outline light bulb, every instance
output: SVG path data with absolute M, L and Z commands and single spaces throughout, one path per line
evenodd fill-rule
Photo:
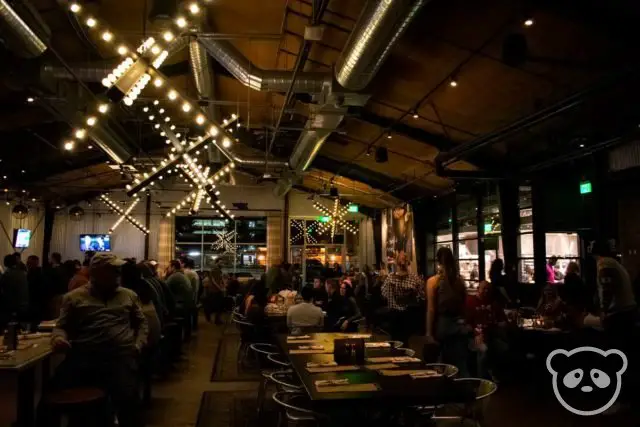
M 169 122 L 170 121 L 170 117 L 166 117 L 165 120 L 165 122 Z
M 164 114 L 165 111 L 162 107 L 159 111 L 160 114 Z
M 215 126 L 211 126 L 208 131 L 209 135 L 213 137 L 217 136 L 219 131 L 218 132 L 218 128 Z
M 103 86 L 108 87 L 112 86 L 111 85 L 111 83 L 109 79 L 105 77 L 106 78 L 103 78 L 101 82 Z
M 163 33 L 163 37 L 165 41 L 170 42 L 174 39 L 174 36 L 172 32 L 171 31 L 167 31 Z
M 187 22 L 185 18 L 183 17 L 178 17 L 175 22 L 176 22 L 176 24 L 179 28 L 183 28 L 187 26 Z
M 416 113 L 414 113 L 413 116 L 414 119 L 418 119 L 419 117 L 420 116 Z
M 84 139 L 86 136 L 86 130 L 82 129 L 79 129 L 75 131 L 75 134 L 74 134 L 77 139 Z
M 120 45 L 117 50 L 118 54 L 122 55 L 123 56 L 127 54 L 128 50 L 126 46 L 122 45 Z
M 206 120 L 204 116 L 202 114 L 198 114 L 200 115 L 197 115 L 195 120 L 198 125 L 200 125 L 204 124 L 205 120 Z
M 86 25 L 91 28 L 95 27 L 97 23 L 97 22 L 94 18 L 90 17 L 86 20 Z
M 74 146 L 74 142 L 72 141 L 67 141 L 66 143 L 65 141 L 64 148 L 65 150 L 69 151 L 73 150 Z
M 154 127 L 155 128 L 157 129 L 160 128 L 160 124 L 155 124 Z
M 178 95 L 176 91 L 174 90 L 170 90 L 168 93 L 168 97 L 170 100 L 174 100 L 176 99 Z
M 86 122 L 88 126 L 94 126 L 96 124 L 97 120 L 95 117 L 91 116 L 87 118 Z
M 145 106 L 143 109 L 143 113 L 144 111 L 145 113 L 149 111 L 149 108 Z
M 76 3 L 72 3 L 70 6 L 70 10 L 74 13 L 78 13 L 81 9 L 81 7 L 80 5 Z
M 227 148 L 231 146 L 231 144 L 232 144 L 230 139 L 226 138 L 223 141 L 223 147 Z
M 151 49 L 151 52 L 155 55 L 159 54 L 161 50 L 161 49 L 158 45 L 154 45 Z
M 159 101 L 158 100 L 154 100 L 153 105 L 157 105 L 155 106 L 159 105 Z
M 153 121 L 155 117 L 154 115 L 151 115 L 148 117 L 150 121 Z
M 111 73 L 107 75 L 107 79 L 108 79 L 110 83 L 114 83 L 116 82 L 118 78 L 115 74 Z
M 133 105 L 133 99 L 130 97 L 127 96 L 123 98 L 123 101 L 125 105 L 129 106 Z
M 100 104 L 98 108 L 98 111 L 103 114 L 105 114 L 107 113 L 109 108 L 108 104 Z
M 161 87 L 163 84 L 163 80 L 160 78 L 156 78 L 154 81 L 154 86 L 157 87 Z
M 28 97 L 27 100 L 28 103 L 32 103 L 34 102 L 34 98 L 32 97 Z
M 456 80 L 454 79 L 453 78 L 450 82 L 450 86 L 453 87 L 457 87 L 457 85 L 458 85 Z
M 101 37 L 105 42 L 109 42 L 113 39 L 113 35 L 111 32 L 107 31 L 103 32 L 103 33 Z
M 192 108 L 190 104 L 186 102 L 182 104 L 182 110 L 185 112 L 189 112 L 191 109 Z
M 200 11 L 200 9 L 197 3 L 196 2 L 192 2 L 189 6 L 189 12 L 195 15 L 199 13 Z
M 534 20 L 531 18 L 524 20 L 524 25 L 528 27 L 532 26 L 533 24 L 534 26 Z

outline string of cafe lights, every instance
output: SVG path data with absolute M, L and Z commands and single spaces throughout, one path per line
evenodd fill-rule
M 296 230 L 296 234 L 291 237 L 290 242 L 292 244 L 300 239 L 304 239 L 304 242 L 310 244 L 316 244 L 317 242 L 314 236 L 309 233 L 313 230 L 312 226 L 306 227 L 303 225 L 305 220 L 292 220 L 292 224 Z
M 130 215 L 130 211 L 129 213 L 126 212 L 105 194 L 100 196 L 101 200 L 116 213 L 121 215 L 121 217 L 128 221 L 132 225 L 144 234 L 149 234 L 149 230 L 138 221 Z M 113 230 L 113 227 L 109 230 L 109 234 L 111 234 Z M 140 200 L 137 197 L 136 200 Z
M 118 219 L 114 224 L 109 230 L 109 234 L 113 233 L 123 221 L 133 210 L 140 200 L 139 198 L 134 198 L 130 205 Z
M 125 93 L 123 100 L 127 104 L 131 103 L 153 78 L 153 86 L 158 89 L 167 86 L 166 96 L 171 101 L 181 100 L 188 103 L 188 98 L 184 96 L 177 90 L 166 83 L 168 79 L 161 73 L 157 69 L 169 55 L 165 45 L 150 37 L 136 51 L 141 54 L 148 52 L 155 56 L 150 67 L 146 63 L 145 58 L 139 58 L 137 54 L 131 51 L 126 43 L 121 43 L 116 50 L 121 55 L 129 55 L 113 72 L 108 74 L 104 83 L 109 83 L 110 87 L 117 86 L 119 80 L 125 77 L 131 68 L 141 60 L 145 71 Z M 223 133 L 222 145 L 226 148 L 231 147 L 233 139 L 216 123 L 211 121 L 203 114 L 196 109 L 193 114 L 196 124 L 206 129 L 205 135 L 214 139 L 218 134 Z M 78 19 L 91 30 L 96 30 L 100 25 L 102 29 L 101 40 L 110 45 L 116 38 L 115 32 L 102 23 L 98 24 L 97 19 L 90 15 L 83 20 Z M 83 7 L 77 2 L 71 2 L 69 6 L 70 11 L 80 18 L 83 14 Z M 177 17 L 174 22 L 178 28 L 184 28 L 191 24 L 183 17 Z M 197 2 L 192 2 L 188 8 L 193 15 L 197 15 L 201 11 Z M 172 32 L 168 31 L 163 34 L 164 41 L 168 43 L 174 41 L 175 37 Z M 87 120 L 95 125 L 97 120 L 94 116 Z M 106 105 L 100 109 L 106 114 L 109 109 Z M 133 99 L 126 94 L 133 94 Z M 213 143 L 218 146 L 217 140 Z
M 357 234 L 357 229 L 344 219 L 344 216 L 348 213 L 348 209 L 351 204 L 350 203 L 343 207 L 340 206 L 339 199 L 335 198 L 334 202 L 333 209 L 331 210 L 315 200 L 314 207 L 322 213 L 326 215 L 329 219 L 326 223 L 319 222 L 318 228 L 320 232 L 329 232 L 330 230 L 332 240 L 335 236 L 336 230 L 338 225 L 342 226 L 353 234 Z
M 186 178 L 186 181 L 190 182 L 194 186 L 198 188 L 198 190 L 202 188 L 210 197 L 206 200 L 218 215 L 222 218 L 233 220 L 235 216 L 222 202 L 218 197 L 220 193 L 219 190 L 214 193 L 210 185 L 204 186 L 196 181 L 196 176 L 185 164 L 182 167 L 178 168 L 179 172 Z M 176 214 L 173 210 L 169 213 Z M 223 169 L 227 168 L 226 165 Z

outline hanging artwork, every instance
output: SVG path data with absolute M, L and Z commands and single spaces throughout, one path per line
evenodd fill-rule
M 385 210 L 383 213 L 382 224 L 383 250 L 387 264 L 393 264 L 397 256 L 400 252 L 404 252 L 411 265 L 410 270 L 415 271 L 415 256 L 413 236 L 413 217 L 410 205 L 402 205 L 395 208 Z

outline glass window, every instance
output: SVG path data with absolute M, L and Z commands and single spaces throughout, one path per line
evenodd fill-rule
M 519 201 L 518 199 L 520 220 L 518 242 L 518 280 L 522 283 L 534 283 L 534 256 L 533 233 L 533 215 L 532 194 L 531 186 L 519 186 Z
M 468 195 L 463 195 L 458 197 L 457 216 L 459 239 L 461 239 L 465 236 L 464 238 L 477 238 L 477 200 L 475 197 Z M 476 233 L 472 237 L 472 233 Z
M 479 268 L 478 239 L 470 240 L 459 241 L 458 245 L 459 255 L 459 268 L 461 277 L 466 280 L 476 282 L 480 279 Z
M 175 235 L 176 247 L 176 256 L 187 256 L 195 261 L 197 269 L 209 269 L 213 267 L 215 261 L 220 260 L 224 273 L 247 273 L 259 278 L 266 268 L 267 224 L 266 217 L 242 217 L 232 221 L 218 218 L 196 217 L 176 217 L 176 231 Z
M 579 263 L 580 249 L 580 241 L 579 236 L 575 233 L 545 233 L 546 245 L 546 257 L 548 262 L 551 257 L 557 258 L 557 262 L 554 266 L 555 280 L 559 282 L 563 280 L 566 273 L 567 266 L 571 262 Z

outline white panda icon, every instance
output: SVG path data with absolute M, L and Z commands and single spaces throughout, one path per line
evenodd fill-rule
M 558 349 L 551 352 L 546 359 L 547 370 L 552 374 L 552 383 L 555 396 L 565 409 L 577 415 L 586 416 L 596 415 L 605 411 L 613 405 L 620 394 L 622 383 L 622 374 L 626 371 L 628 363 L 626 355 L 618 349 L 603 350 L 589 346 L 579 347 L 569 351 L 562 349 Z

